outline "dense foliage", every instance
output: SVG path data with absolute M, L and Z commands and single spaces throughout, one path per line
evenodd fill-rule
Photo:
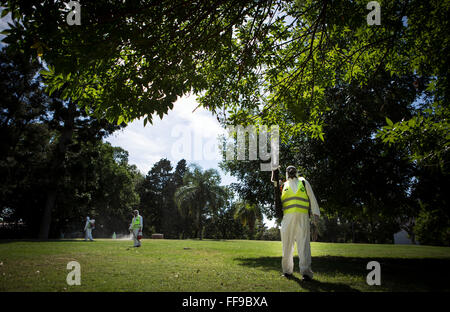
M 0 57 L 1 104 L 0 127 L 2 135 L 0 161 L 1 185 L 1 205 L 0 210 L 4 222 L 9 224 L 22 223 L 26 229 L 21 235 L 47 237 L 59 237 L 62 232 L 73 231 L 75 226 L 79 232 L 84 226 L 83 221 L 88 213 L 93 217 L 104 215 L 99 224 L 105 225 L 105 230 L 115 224 L 116 219 L 121 220 L 137 203 L 139 199 L 133 187 L 140 176 L 136 168 L 127 164 L 128 153 L 122 149 L 103 143 L 102 138 L 119 128 L 105 121 L 89 117 L 84 110 L 80 110 L 73 102 L 62 101 L 54 95 L 50 97 L 43 91 L 39 75 L 40 65 L 36 62 L 30 62 L 27 57 L 19 54 L 9 55 L 1 50 Z
M 450 226 L 447 191 L 450 137 L 449 124 L 449 62 L 450 0 L 429 0 L 380 1 L 381 25 L 368 25 L 367 1 L 294 0 L 226 1 L 115 1 L 101 0 L 82 3 L 82 25 L 70 26 L 65 22 L 68 10 L 62 1 L 38 1 L 2 0 L 0 4 L 6 7 L 2 15 L 11 13 L 13 21 L 3 33 L 9 50 L 44 60 L 49 67 L 41 71 L 48 91 L 65 101 L 64 111 L 75 112 L 75 104 L 101 120 L 105 118 L 118 124 L 143 116 L 145 125 L 154 113 L 162 117 L 179 97 L 189 92 L 197 93 L 200 105 L 214 112 L 223 125 L 279 125 L 282 145 L 282 166 L 294 164 L 304 168 L 303 174 L 312 182 L 326 214 L 339 225 L 351 224 L 353 238 L 357 227 L 362 229 L 361 240 L 386 242 L 394 231 L 404 228 L 421 242 L 433 244 L 450 244 L 448 233 Z M 233 187 L 247 204 L 256 205 L 269 216 L 273 216 L 270 177 L 251 162 L 232 162 L 223 165 L 241 181 Z M 71 118 L 58 142 L 60 147 L 50 172 L 57 172 L 61 166 L 70 133 Z M 188 205 L 198 234 L 201 230 L 200 208 Z M 55 186 L 49 185 L 46 207 L 51 206 L 56 197 Z M 42 137 L 52 136 L 46 130 L 39 129 Z

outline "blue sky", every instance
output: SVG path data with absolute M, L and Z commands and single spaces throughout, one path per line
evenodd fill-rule
M 153 115 L 153 124 L 148 124 L 144 127 L 143 119 L 135 120 L 122 130 L 116 132 L 104 140 L 115 146 L 120 146 L 129 152 L 129 163 L 135 164 L 142 173 L 146 174 L 156 162 L 163 158 L 169 159 L 174 167 L 182 157 L 189 163 L 196 163 L 204 169 L 214 168 L 218 170 L 222 178 L 222 184 L 226 185 L 238 181 L 218 168 L 218 163 L 222 160 L 218 147 L 218 135 L 226 133 L 212 113 L 201 107 L 195 109 L 198 105 L 193 94 L 179 98 L 175 103 L 174 107 L 161 120 L 158 115 Z

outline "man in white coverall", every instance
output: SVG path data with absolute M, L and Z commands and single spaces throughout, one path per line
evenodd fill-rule
M 86 218 L 86 223 L 84 228 L 85 234 L 85 240 L 86 242 L 89 238 L 90 241 L 93 241 L 92 232 L 92 227 L 93 227 L 89 217 L 88 215 Z
M 300 272 L 303 276 L 303 280 L 310 280 L 314 277 L 311 268 L 310 229 L 309 211 L 312 212 L 314 224 L 317 224 L 320 214 L 319 206 L 309 183 L 302 177 L 298 177 L 297 170 L 294 166 L 288 166 L 286 170 L 286 181 L 283 186 L 281 197 L 283 216 L 281 224 L 282 256 L 282 264 L 283 276 L 288 277 L 292 277 L 294 266 L 293 259 L 294 243 L 297 242 Z
M 143 219 L 141 215 L 140 217 L 138 210 L 134 210 L 133 214 L 134 216 L 130 225 L 129 229 L 132 233 L 134 240 L 134 247 L 140 247 L 141 245 L 141 243 L 137 236 L 141 233 L 142 233 L 143 225 Z

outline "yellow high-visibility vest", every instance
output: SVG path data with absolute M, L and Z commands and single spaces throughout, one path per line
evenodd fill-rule
M 133 228 L 136 229 L 140 228 L 141 224 L 141 218 L 139 214 L 138 216 L 134 217 L 133 224 Z
M 281 198 L 283 214 L 291 213 L 296 212 L 308 214 L 308 212 L 310 207 L 309 198 L 306 191 L 305 187 L 300 179 L 296 193 L 289 187 L 289 183 L 285 181 L 283 188 Z

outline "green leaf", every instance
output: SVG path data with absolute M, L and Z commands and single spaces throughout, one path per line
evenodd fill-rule
M 5 17 L 9 12 L 9 10 L 5 8 L 4 10 L 3 8 L 3 10 L 0 17 L 1 18 Z
M 386 116 L 386 121 L 388 125 L 392 127 L 393 126 L 393 122 L 387 117 Z

